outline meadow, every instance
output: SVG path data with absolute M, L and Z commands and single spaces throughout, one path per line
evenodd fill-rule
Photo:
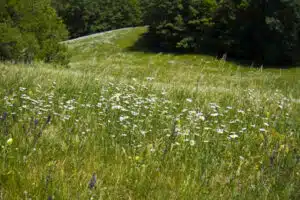
M 43 63 L 23 64 L 0 63 L 0 199 L 128 199 L 290 199 L 300 199 L 300 68 L 279 69 L 245 66 L 204 55 L 181 55 L 138 51 L 131 48 L 141 35 L 147 30 L 143 26 L 112 31 L 66 42 L 72 55 L 70 66 L 66 68 Z

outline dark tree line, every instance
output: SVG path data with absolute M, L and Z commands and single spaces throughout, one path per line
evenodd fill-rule
M 77 37 L 103 31 L 111 30 L 126 27 L 141 25 L 142 21 L 143 15 L 141 7 L 142 0 L 75 0 L 52 0 L 54 8 L 56 9 L 58 14 L 64 21 L 67 26 L 70 33 L 71 38 Z
M 150 28 L 150 34 L 155 41 L 154 43 L 161 48 L 169 50 L 196 52 L 201 51 L 207 51 L 218 54 L 225 54 L 235 58 L 251 60 L 259 64 L 268 64 L 272 65 L 283 64 L 294 64 L 299 63 L 300 57 L 300 0 L 197 0 L 152 0 L 148 15 Z
M 59 15 L 63 19 L 67 26 L 71 37 L 76 37 L 93 33 L 125 27 L 141 25 L 149 25 L 149 35 L 152 43 L 158 48 L 171 51 L 200 52 L 207 51 L 205 52 L 221 55 L 225 54 L 230 57 L 254 61 L 258 64 L 291 64 L 298 63 L 300 50 L 299 32 L 300 28 L 300 0 L 265 0 L 51 0 Z
M 103 31 L 140 25 L 149 25 L 148 35 L 153 45 L 162 50 L 192 52 L 207 52 L 219 55 L 226 54 L 230 57 L 254 61 L 259 64 L 292 64 L 299 63 L 300 57 L 300 0 L 162 0 L 0 0 L 0 59 L 30 62 L 34 60 L 42 60 L 46 62 L 56 62 L 64 64 L 68 62 L 68 55 L 66 49 L 60 42 L 68 38 L 72 38 Z

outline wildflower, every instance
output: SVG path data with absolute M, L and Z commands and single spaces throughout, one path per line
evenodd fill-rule
M 213 109 L 220 108 L 216 103 L 209 103 L 210 107 Z
M 8 146 L 12 145 L 13 141 L 13 138 L 9 138 L 6 143 L 8 144 L 6 145 L 10 145 Z
M 217 133 L 223 134 L 224 133 L 224 129 L 217 129 L 217 131 L 216 129 Z
M 91 107 L 91 104 L 86 104 L 85 106 L 89 108 Z
M 111 107 L 113 108 L 111 109 L 116 110 L 121 110 L 123 107 L 119 105 L 115 105 Z
M 52 195 L 50 196 L 48 196 L 47 200 L 53 200 L 54 198 Z
M 35 127 L 38 125 L 39 121 L 38 119 L 35 119 L 34 122 Z
M 129 84 L 129 89 L 134 90 L 132 91 L 136 90 L 135 87 L 134 87 L 130 85 Z
M 174 145 L 179 146 L 180 146 L 180 143 L 179 142 L 175 142 Z
M 141 133 L 144 137 L 146 135 L 146 131 L 141 131 Z
M 238 110 L 238 113 L 245 114 L 245 111 L 241 110 Z
M 20 87 L 19 90 L 23 92 L 24 91 L 27 89 L 23 87 Z
M 150 81 L 154 80 L 154 77 L 146 77 L 147 82 L 148 81 Z
M 139 161 L 140 159 L 139 155 L 138 157 L 137 155 L 135 158 L 136 161 Z
M 270 125 L 268 123 L 264 123 L 264 125 L 268 127 Z
M 129 118 L 128 116 L 120 116 L 119 120 L 122 122 L 123 121 Z
M 200 116 L 199 119 L 203 121 L 205 121 L 205 117 L 204 116 Z
M 215 117 L 219 116 L 219 113 L 212 113 L 211 116 Z
M 191 115 L 196 115 L 196 111 L 192 111 L 194 110 L 188 112 L 190 116 Z
M 66 101 L 66 104 L 71 104 L 75 102 L 75 99 L 71 99 L 71 100 Z
M 262 128 L 260 128 L 259 131 L 262 132 L 266 132 L 266 129 Z
M 195 141 L 194 140 L 190 140 L 190 145 L 193 146 L 195 145 Z
M 98 103 L 97 106 L 99 109 L 102 105 L 102 103 Z
M 8 115 L 8 113 L 6 112 L 4 112 L 2 117 L 0 119 L 4 120 L 2 121 L 6 120 L 6 119 Z
M 63 120 L 69 120 L 71 116 L 69 115 L 65 115 L 63 118 Z
M 229 139 L 234 139 L 240 137 L 236 134 L 231 134 L 233 135 L 229 135 Z
M 97 180 L 96 173 L 93 173 L 92 177 L 89 182 L 88 187 L 90 189 L 91 189 L 95 188 Z
M 190 103 L 194 102 L 193 101 L 191 98 L 187 98 L 186 101 Z
M 74 106 L 70 106 L 69 105 L 68 110 L 74 110 L 76 108 Z
M 131 114 L 134 116 L 137 116 L 139 113 L 132 111 L 131 110 Z

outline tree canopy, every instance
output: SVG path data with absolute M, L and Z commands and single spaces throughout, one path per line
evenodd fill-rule
M 3 60 L 9 60 L 30 62 L 33 60 L 42 60 L 46 62 L 58 62 L 63 64 L 67 64 L 67 55 L 65 47 L 58 43 L 67 38 L 68 34 L 61 19 L 57 17 L 55 10 L 51 6 L 50 0 L 24 0 L 20 1 L 12 0 L 2 0 L 0 8 L 0 58 Z
M 93 33 L 98 32 L 131 26 L 135 26 L 141 24 L 142 15 L 140 7 L 140 0 L 74 0 L 53 0 L 52 3 L 55 8 L 66 24 L 72 38 L 81 36 Z
M 219 54 L 225 54 L 235 58 L 251 60 L 261 64 L 294 64 L 299 61 L 300 45 L 299 36 L 300 26 L 300 2 L 297 0 L 263 0 L 261 1 L 251 0 L 157 0 L 152 0 L 148 16 L 150 28 L 150 35 L 156 40 L 156 44 L 165 49 L 192 51 L 208 51 Z
M 149 25 L 149 35 L 154 45 L 162 50 L 194 52 L 207 52 L 219 55 L 225 54 L 229 57 L 253 61 L 259 64 L 277 65 L 288 64 L 297 64 L 300 60 L 300 0 L 294 0 L 179 0 L 45 0 L 0 0 L 0 59 L 31 61 L 37 59 L 49 62 L 57 62 L 66 63 L 68 59 L 65 47 L 59 42 L 67 38 L 69 29 L 71 38 L 87 35 L 92 33 L 140 25 Z

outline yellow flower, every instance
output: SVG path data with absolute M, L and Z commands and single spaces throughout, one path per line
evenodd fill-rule
M 137 155 L 135 158 L 136 161 L 139 161 L 140 159 L 139 155 L 138 157 Z
M 9 138 L 6 143 L 8 144 L 6 145 L 11 145 L 13 142 L 13 138 Z

